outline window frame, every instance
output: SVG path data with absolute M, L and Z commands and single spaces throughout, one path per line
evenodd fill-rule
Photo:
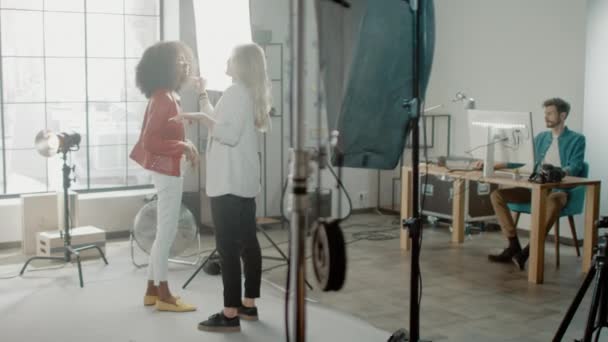
M 89 97 L 90 80 L 89 75 L 89 64 L 91 60 L 100 58 L 88 54 L 88 18 L 90 14 L 105 14 L 86 10 L 88 0 L 82 0 L 83 4 L 82 10 L 76 11 L 47 9 L 43 0 L 41 9 L 26 9 L 6 7 L 0 8 L 0 13 L 7 11 L 21 11 L 38 12 L 42 13 L 42 37 L 43 49 L 42 56 L 35 56 L 43 60 L 44 70 L 48 59 L 61 58 L 61 56 L 47 55 L 44 47 L 47 40 L 45 29 L 45 13 L 75 13 L 83 16 L 84 30 L 84 56 L 78 57 L 63 56 L 69 58 L 78 58 L 84 60 L 84 99 L 75 102 L 67 101 L 49 101 L 46 95 L 48 78 L 45 71 L 43 75 L 43 81 L 45 85 L 43 101 L 24 101 L 24 103 L 40 104 L 44 106 L 44 117 L 47 122 L 48 106 L 53 103 L 62 104 L 78 103 L 84 105 L 85 115 L 85 126 L 86 132 L 78 132 L 87 136 L 81 145 L 81 150 L 86 150 L 86 173 L 82 173 L 82 178 L 86 178 L 85 187 L 73 191 L 80 193 L 92 193 L 118 191 L 147 189 L 153 187 L 151 183 L 129 185 L 129 177 L 133 172 L 129 162 L 129 107 L 135 107 L 142 106 L 144 99 L 138 100 L 128 94 L 130 83 L 126 80 L 129 76 L 128 66 L 132 61 L 139 58 L 131 56 L 127 50 L 127 19 L 133 17 L 154 17 L 158 41 L 164 40 L 164 27 L 165 21 L 164 0 L 156 0 L 157 10 L 155 14 L 135 14 L 127 8 L 126 0 L 122 0 L 123 8 L 122 13 L 104 13 L 122 16 L 123 26 L 123 52 L 122 57 L 115 57 L 111 59 L 120 59 L 124 66 L 125 97 L 119 101 L 99 101 Z M 96 147 L 89 144 L 90 137 L 91 105 L 107 102 L 109 104 L 119 104 L 124 105 L 124 113 L 125 139 L 124 144 L 118 143 L 113 145 L 125 148 L 125 167 L 121 170 L 124 181 L 114 186 L 107 184 L 92 187 L 91 159 L 92 155 L 91 150 Z M 22 150 L 7 145 L 6 134 L 7 114 L 5 106 L 23 102 L 16 101 L 7 103 L 4 92 L 6 90 L 5 81 L 7 74 L 4 69 L 5 58 L 28 58 L 17 54 L 13 56 L 5 56 L 2 36 L 0 36 L 0 199 L 18 197 L 22 194 L 29 193 L 39 193 L 54 191 L 49 181 L 48 173 L 49 161 L 46 162 L 46 179 L 43 184 L 47 191 L 28 192 L 22 191 L 8 193 L 9 185 L 7 151 L 17 151 Z M 33 158 L 43 158 L 34 153 Z M 2 20 L 0 15 L 0 25 L 2 25 Z M 43 125 L 47 128 L 48 122 Z M 31 149 L 35 153 L 35 149 Z

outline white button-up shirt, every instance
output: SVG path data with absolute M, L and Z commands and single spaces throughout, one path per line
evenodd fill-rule
M 257 196 L 260 191 L 260 162 L 258 152 L 259 147 L 258 133 L 254 121 L 254 104 L 249 90 L 243 83 L 237 82 L 227 88 L 214 109 L 208 104 L 203 105 L 203 110 L 212 116 L 217 121 L 209 133 L 206 152 L 206 194 L 210 197 L 215 197 L 230 194 L 242 197 L 252 198 Z

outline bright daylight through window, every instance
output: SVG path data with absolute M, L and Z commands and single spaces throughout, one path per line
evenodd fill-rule
M 231 79 L 225 75 L 227 60 L 231 53 L 233 47 L 239 44 L 248 43 L 252 41 L 249 0 L 211 1 L 205 0 L 203 1 L 194 1 L 194 9 L 195 17 L 200 70 L 202 76 L 208 80 L 208 89 L 222 91 L 231 84 Z
M 52 191 L 61 188 L 61 165 L 59 157 L 48 159 L 39 156 L 34 147 L 34 138 L 37 132 L 45 128 L 59 132 L 72 130 L 82 135 L 81 149 L 71 154 L 76 170 L 77 181 L 72 189 L 91 190 L 129 187 L 148 184 L 149 180 L 141 168 L 129 160 L 128 153 L 137 140 L 146 103 L 146 99 L 135 86 L 135 67 L 145 48 L 160 40 L 160 8 L 158 0 L 1 0 L 0 5 L 1 101 L 0 178 L 0 195 Z

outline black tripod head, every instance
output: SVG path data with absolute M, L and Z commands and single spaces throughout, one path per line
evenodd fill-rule
M 599 228 L 608 228 L 608 216 L 603 216 L 605 217 L 602 217 L 596 221 L 596 227 Z
M 604 228 L 603 234 L 599 234 L 598 243 L 596 247 L 593 248 L 597 258 L 601 258 L 604 259 L 607 255 L 608 235 L 608 231 L 605 230 L 605 228 L 608 228 L 608 216 L 605 216 L 596 221 L 596 226 L 598 230 Z

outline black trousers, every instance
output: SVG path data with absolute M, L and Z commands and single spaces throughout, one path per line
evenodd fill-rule
M 224 195 L 210 198 L 212 216 L 215 227 L 216 247 L 220 257 L 221 269 L 224 291 L 224 307 L 241 307 L 241 296 L 242 292 L 241 281 L 241 260 L 242 258 L 245 277 L 245 298 L 258 298 L 260 294 L 262 262 L 261 251 L 257 237 L 256 214 L 256 207 L 255 198 L 245 198 L 233 195 Z

